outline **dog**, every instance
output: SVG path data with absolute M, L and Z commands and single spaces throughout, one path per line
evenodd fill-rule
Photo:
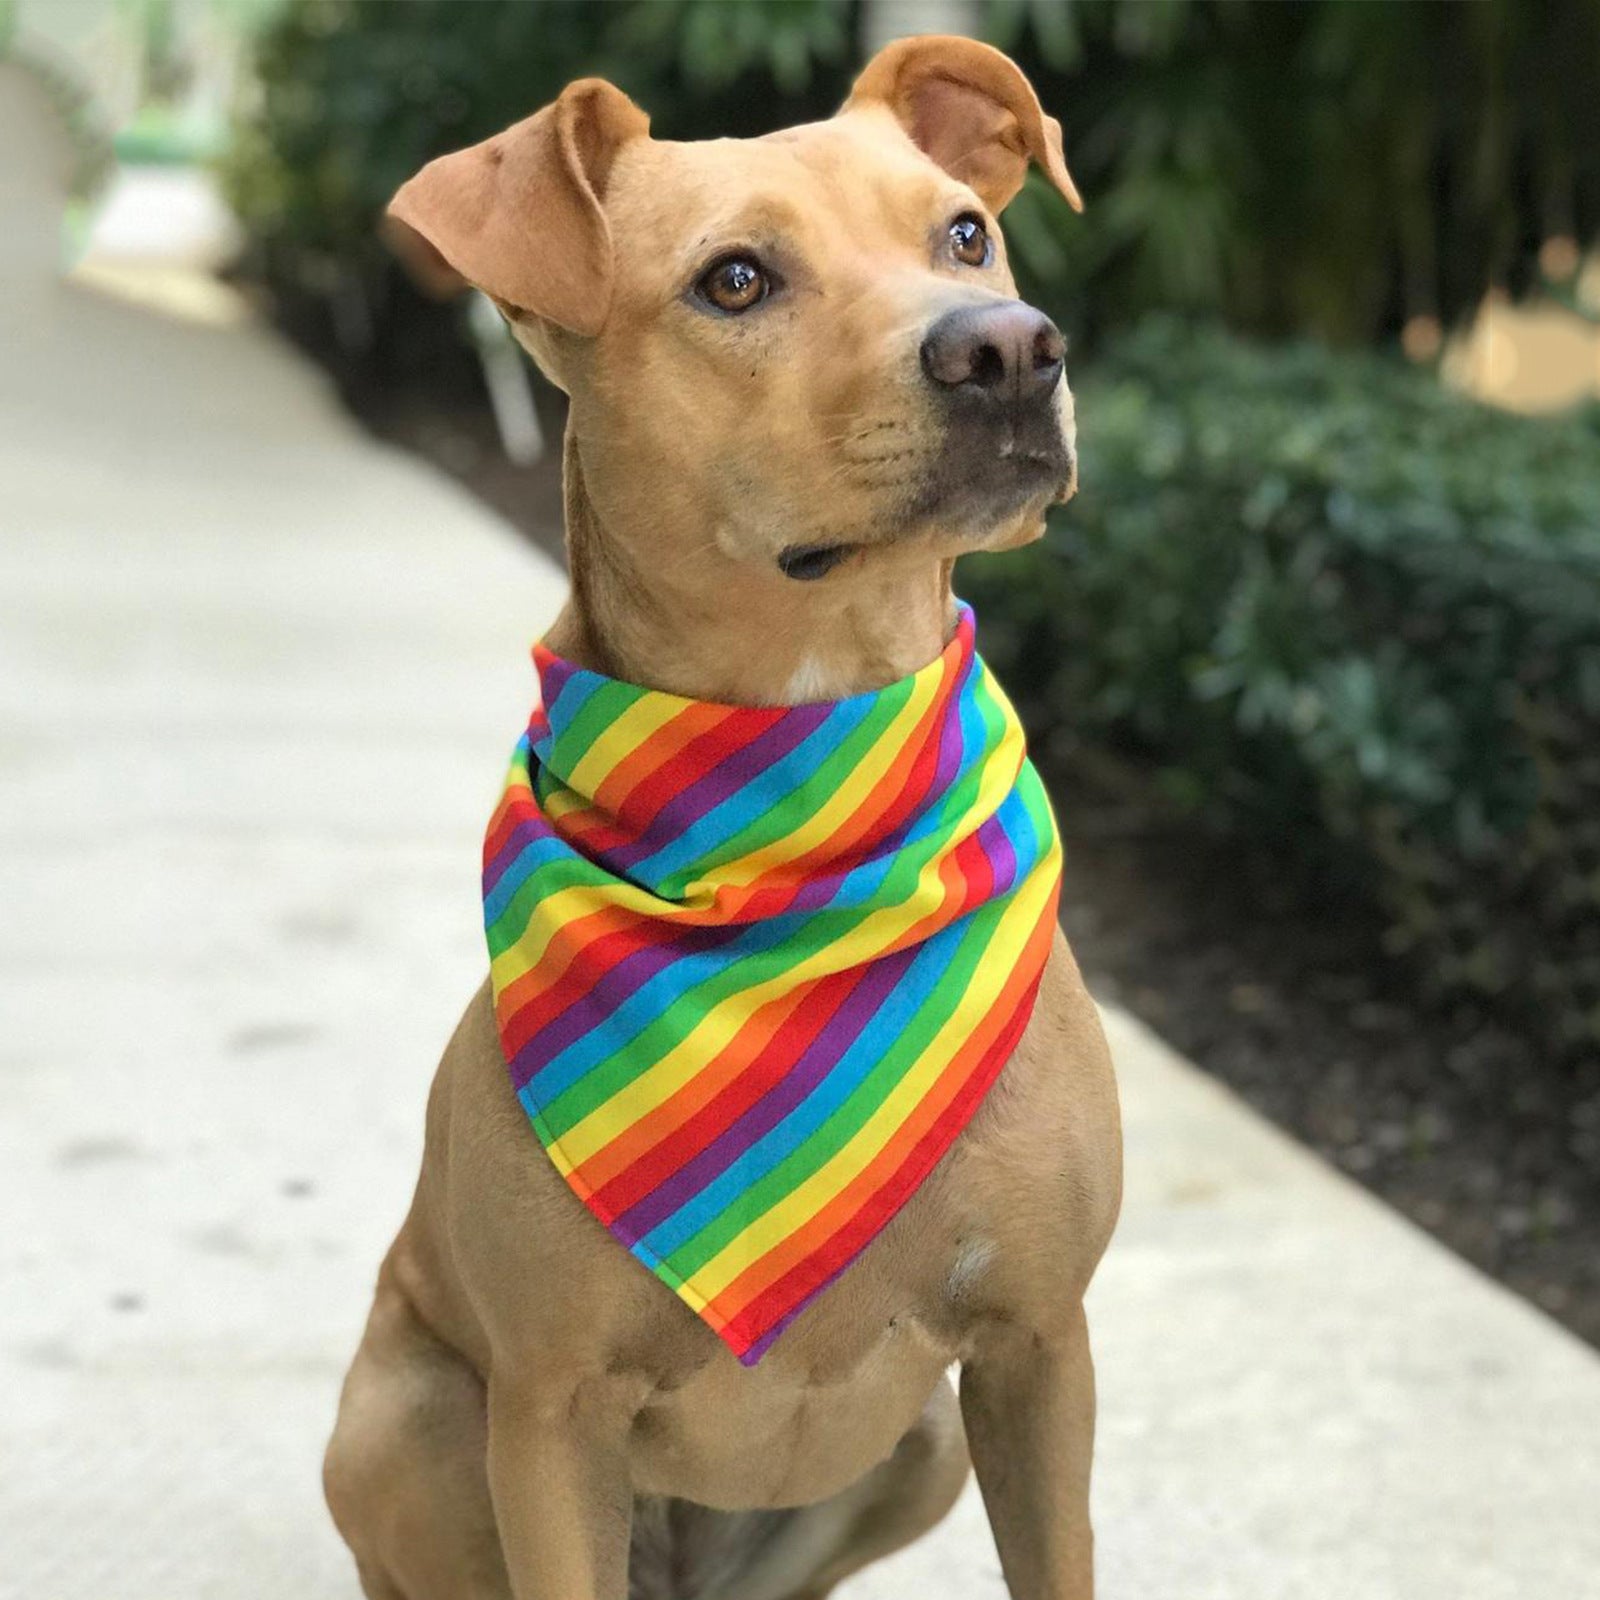
M 1095 1400 L 1083 1298 L 1121 1204 L 1116 1086 L 1097 1014 L 1059 928 L 1053 928 L 1031 1018 L 967 1125 L 890 1222 L 751 1367 L 606 1233 L 540 1148 L 510 1082 L 488 984 L 472 1000 L 445 1052 L 428 1102 L 425 1155 L 412 1207 L 381 1269 L 369 1322 L 345 1383 L 324 1469 L 326 1499 L 372 1600 L 818 1600 L 854 1571 L 918 1538 L 949 1510 L 974 1466 L 1011 1594 L 1019 1600 L 1087 1600 L 1094 1590 L 1089 1485 Z M 875 691 L 940 657 L 955 625 L 951 567 L 959 554 L 1028 543 L 1077 484 L 1074 421 L 1059 332 L 1017 297 L 996 218 L 1034 164 L 1077 207 L 1057 125 L 1007 56 L 966 38 L 924 37 L 891 43 L 868 64 L 836 117 L 751 140 L 654 141 L 644 113 L 611 84 L 589 78 L 493 140 L 430 163 L 392 204 L 399 231 L 493 299 L 532 358 L 570 396 L 563 478 L 572 595 L 545 644 L 594 673 L 724 706 L 783 707 Z

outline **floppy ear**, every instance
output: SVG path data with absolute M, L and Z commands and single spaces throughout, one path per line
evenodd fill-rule
M 1000 212 L 1021 188 L 1030 158 L 1037 162 L 1075 211 L 1084 206 L 1064 162 L 1060 124 L 1045 114 L 1023 72 L 1001 51 L 969 38 L 930 34 L 894 41 L 874 56 L 858 77 L 844 109 L 880 102 L 894 114 L 915 144 L 942 168 L 975 191 L 993 211 Z
M 388 215 L 418 235 L 461 277 L 497 300 L 581 334 L 594 335 L 603 326 L 611 299 L 613 272 L 611 233 L 601 203 L 614 158 L 623 143 L 648 132 L 648 117 L 619 90 L 601 79 L 584 79 L 569 85 L 555 102 L 483 143 L 433 160 L 397 191 Z

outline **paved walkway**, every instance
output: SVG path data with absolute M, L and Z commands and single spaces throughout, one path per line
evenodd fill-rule
M 0 1250 L 0 1596 L 31 1600 L 356 1600 L 353 1577 L 319 1503 L 317 1461 L 378 1258 L 405 1205 L 417 1162 L 423 1092 L 440 1046 L 481 969 L 475 881 L 477 838 L 530 689 L 524 646 L 559 604 L 561 578 L 452 485 L 357 434 L 313 374 L 259 330 L 187 328 L 68 289 L 8 286 L 0 301 Z M 1097 1491 L 1105 1600 L 1583 1600 L 1600 1582 L 1600 1359 L 1305 1155 L 1121 1015 L 1109 1016 L 1127 1105 L 1129 1188 L 1125 1219 L 1093 1296 L 1104 1409 Z M 850 1600 L 998 1600 L 1004 1591 L 975 1496 L 935 1537 L 849 1588 Z

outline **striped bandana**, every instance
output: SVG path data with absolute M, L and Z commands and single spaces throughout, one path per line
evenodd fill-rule
M 485 840 L 483 890 L 497 1026 L 514 1085 L 547 1153 L 590 1212 L 716 1331 L 746 1365 L 758 1360 L 786 1324 L 858 1255 L 918 1187 L 971 1116 L 1027 1025 L 1053 935 L 1060 878 L 1060 841 L 1015 712 L 975 651 L 973 613 L 962 604 L 954 637 L 934 663 L 883 689 L 828 703 L 762 709 L 700 702 L 606 678 L 534 647 L 541 695 Z

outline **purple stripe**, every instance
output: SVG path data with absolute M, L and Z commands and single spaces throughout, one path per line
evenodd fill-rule
M 753 1343 L 737 1358 L 743 1366 L 753 1366 L 764 1356 L 781 1333 L 820 1295 L 857 1261 L 870 1243 L 878 1237 L 877 1231 L 863 1245 L 799 1302 L 785 1312 Z
M 616 1219 L 612 1229 L 630 1245 L 663 1222 L 769 1132 L 811 1093 L 875 1014 L 920 948 L 912 946 L 868 963 L 866 973 L 792 1067 L 777 1084 L 692 1159 L 679 1166 L 672 1176 Z
M 973 670 L 973 659 L 969 657 L 963 665 L 945 714 L 941 721 L 939 751 L 933 779 L 929 791 L 943 800 L 967 756 L 962 718 L 960 712 L 968 682 Z M 908 834 L 925 813 L 920 810 L 915 812 L 883 842 L 882 849 L 898 849 Z
M 549 1061 L 620 1008 L 642 985 L 676 960 L 722 947 L 746 930 L 734 924 L 720 929 L 682 929 L 677 937 L 660 935 L 651 943 L 623 958 L 594 984 L 580 990 L 572 1001 L 525 1042 L 511 1063 L 513 1082 L 519 1091 Z M 588 945 L 574 957 L 574 965 L 580 967 L 593 956 Z
M 976 839 L 988 859 L 993 876 L 991 899 L 1010 892 L 1016 882 L 1018 864 L 1014 846 L 997 814 L 992 814 L 977 828 Z
M 941 728 L 939 757 L 932 789 L 942 795 L 948 788 L 960 766 L 965 754 L 963 719 L 960 712 L 969 683 L 974 674 L 975 658 L 969 656 L 963 664 Z
M 526 848 L 542 839 L 556 837 L 555 831 L 539 812 L 532 816 L 519 816 L 498 853 L 484 868 L 482 890 L 485 900 L 491 895 L 506 872 Z
M 906 817 L 881 839 L 852 867 L 818 874 L 808 878 L 796 893 L 786 911 L 819 911 L 830 903 L 849 874 L 900 848 L 908 834 L 924 813 L 921 808 L 929 793 L 941 797 L 946 793 L 965 755 L 959 706 L 972 665 L 970 657 L 960 669 L 938 727 L 938 752 L 930 780 Z
M 563 658 L 547 654 L 541 667 L 539 655 L 535 653 L 534 662 L 541 693 L 541 707 L 546 710 L 554 706 L 561 693 L 572 679 L 581 669 Z
M 791 707 L 767 729 L 749 742 L 736 747 L 661 809 L 636 841 L 600 856 L 607 868 L 620 874 L 677 839 L 695 822 L 748 786 L 770 766 L 788 754 L 826 721 L 831 709 L 826 703 Z

